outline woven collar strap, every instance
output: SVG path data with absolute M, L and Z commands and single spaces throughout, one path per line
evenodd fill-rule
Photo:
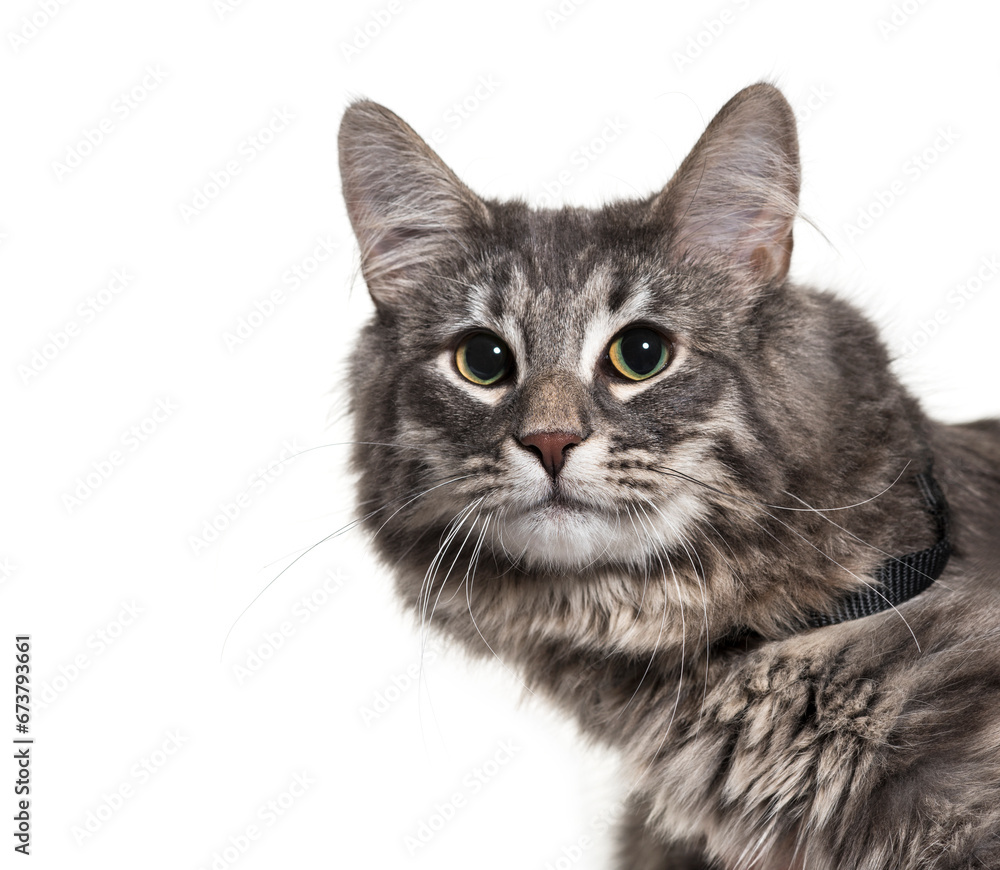
M 881 564 L 875 573 L 874 582 L 839 602 L 830 613 L 813 613 L 806 622 L 809 627 L 828 626 L 864 617 L 893 608 L 922 592 L 942 574 L 952 550 L 949 534 L 949 514 L 947 502 L 929 467 L 927 472 L 918 475 L 916 479 L 924 497 L 926 508 L 935 521 L 938 540 L 932 547 L 897 558 L 890 558 Z

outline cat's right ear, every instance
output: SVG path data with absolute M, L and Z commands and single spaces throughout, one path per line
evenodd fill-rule
M 410 126 L 392 112 L 375 102 L 363 100 L 350 104 L 342 120 L 339 135 L 339 158 L 343 192 L 349 216 L 360 247 L 363 276 L 377 307 L 389 310 L 405 305 L 408 295 L 434 274 L 435 266 L 443 257 L 461 251 L 462 239 L 469 227 L 490 221 L 485 204 L 467 188 Z

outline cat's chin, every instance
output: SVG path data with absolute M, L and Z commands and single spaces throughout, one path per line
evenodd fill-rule
M 609 564 L 643 564 L 649 560 L 653 552 L 649 537 L 640 534 L 626 516 L 612 516 L 584 505 L 560 500 L 551 502 L 516 516 L 505 518 L 501 532 L 494 538 L 510 559 L 530 568 L 570 570 Z

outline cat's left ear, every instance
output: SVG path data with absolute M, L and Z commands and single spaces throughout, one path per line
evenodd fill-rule
M 373 101 L 363 100 L 350 104 L 342 120 L 339 136 L 339 156 L 343 192 L 350 219 L 361 250 L 362 270 L 371 295 L 378 307 L 390 310 L 406 305 L 408 294 L 420 288 L 435 272 L 435 266 L 446 256 L 461 250 L 463 236 L 474 225 L 488 222 L 489 214 L 483 202 L 450 170 L 414 130 L 391 111 Z
M 721 259 L 727 265 L 747 270 L 756 283 L 782 282 L 788 273 L 792 248 L 792 225 L 797 211 L 800 182 L 799 154 L 795 120 L 791 107 L 777 88 L 763 82 L 740 91 L 719 111 L 665 189 L 652 202 L 653 213 L 666 224 L 667 241 L 671 255 L 680 260 L 711 262 Z

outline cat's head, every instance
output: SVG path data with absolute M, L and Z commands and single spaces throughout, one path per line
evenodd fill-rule
M 377 310 L 353 354 L 352 391 L 362 512 L 389 562 L 430 589 L 450 572 L 456 585 L 474 569 L 503 578 L 534 576 L 623 576 L 638 600 L 646 571 L 680 563 L 695 575 L 730 562 L 771 531 L 765 513 L 747 506 L 775 500 L 826 469 L 831 409 L 853 405 L 834 351 L 837 330 L 851 330 L 881 353 L 867 326 L 844 307 L 819 327 L 815 302 L 786 283 L 800 180 L 795 117 L 781 93 L 768 84 L 746 88 L 723 107 L 666 187 L 648 198 L 595 208 L 532 209 L 522 202 L 491 202 L 473 194 L 405 122 L 373 101 L 355 102 L 345 113 L 339 138 L 344 199 L 361 249 L 362 271 Z M 740 576 L 725 594 L 731 607 L 747 584 Z M 869 359 L 875 391 L 884 359 Z

